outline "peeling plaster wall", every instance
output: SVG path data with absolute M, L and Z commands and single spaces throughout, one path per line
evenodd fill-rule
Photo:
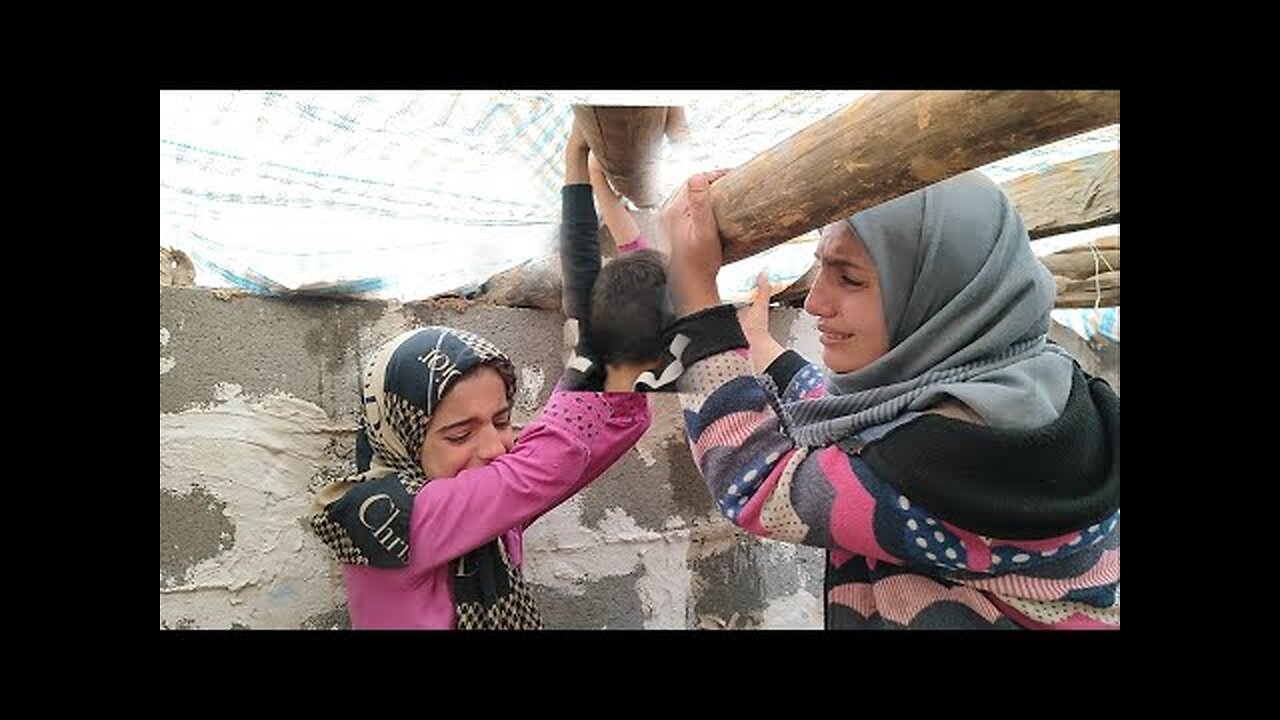
M 534 417 L 559 377 L 563 357 L 561 316 L 554 312 L 494 307 L 451 300 L 406 304 L 363 301 L 265 299 L 200 288 L 160 289 L 160 623 L 162 628 L 349 628 L 340 574 L 320 541 L 307 528 L 311 485 L 353 469 L 358 367 L 381 341 L 418 324 L 445 324 L 478 332 L 509 353 L 520 377 L 513 421 L 522 426 Z M 753 538 L 718 516 L 690 456 L 676 397 L 656 394 L 650 398 L 655 422 L 634 448 L 595 483 L 539 520 L 526 532 L 527 572 L 549 627 L 566 629 L 725 628 L 821 628 L 823 551 Z M 812 320 L 797 309 L 778 309 L 773 314 L 774 334 L 813 359 L 821 356 Z M 1118 389 L 1118 345 L 1111 360 Z

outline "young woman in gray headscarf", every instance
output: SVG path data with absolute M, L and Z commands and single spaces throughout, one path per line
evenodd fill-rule
M 670 339 L 691 450 L 723 515 L 761 537 L 827 548 L 824 625 L 829 628 L 1119 628 L 1119 398 L 1103 380 L 1087 375 L 1068 354 L 1047 341 L 1055 284 L 1034 256 L 1022 221 L 1004 192 L 978 172 L 968 172 L 823 227 L 817 253 L 820 269 L 804 306 L 817 319 L 825 370 L 777 344 L 767 330 L 767 286 L 741 318 L 717 296 L 715 278 L 722 262 L 721 242 L 707 190 L 723 173 L 693 176 L 662 214 L 672 248 L 671 281 L 679 316 Z

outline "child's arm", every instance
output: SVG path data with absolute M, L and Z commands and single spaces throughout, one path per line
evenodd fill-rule
M 589 148 L 575 120 L 565 151 L 565 183 L 562 189 L 562 219 L 560 233 L 560 248 L 563 282 L 562 305 L 566 316 L 579 320 L 580 337 L 585 337 L 583 331 L 589 318 L 590 294 L 601 265 L 598 238 L 598 223 L 588 182 L 588 158 Z
M 588 178 L 588 145 L 575 120 L 565 151 L 565 184 L 562 190 L 562 220 L 560 228 L 560 247 L 562 286 L 562 308 L 567 318 L 566 325 L 577 321 L 577 340 L 572 358 L 559 384 L 564 389 L 590 387 L 599 373 L 591 340 L 590 323 L 590 296 L 601 267 L 598 233 L 598 223 Z
M 459 473 L 456 477 L 435 479 L 424 486 L 415 499 L 410 528 L 410 566 L 423 570 L 442 564 L 482 545 L 514 527 L 525 527 L 569 498 L 599 476 L 633 446 L 651 423 L 647 396 L 637 393 L 591 393 L 554 391 L 539 417 L 523 430 L 513 449 L 485 466 Z
M 589 183 L 588 154 L 590 150 L 585 137 L 575 119 L 571 127 L 571 131 L 565 149 L 565 186 Z
M 409 496 L 395 476 L 355 484 L 345 495 L 324 507 L 326 516 L 345 530 L 350 539 L 374 567 L 409 567 L 414 574 L 427 572 L 481 546 L 513 528 L 522 528 L 594 480 L 633 446 L 651 423 L 646 396 L 638 393 L 607 394 L 559 391 L 553 392 L 540 416 L 524 430 L 511 450 L 483 466 L 462 471 L 455 476 L 431 479 L 413 496 Z
M 605 222 L 621 253 L 646 248 L 647 244 L 640 235 L 640 228 L 609 184 L 602 167 L 593 153 L 588 159 L 588 171 L 592 190 Z

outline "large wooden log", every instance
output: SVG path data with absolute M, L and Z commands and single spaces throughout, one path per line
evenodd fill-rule
M 656 180 L 658 153 L 667 124 L 668 107 L 623 107 L 579 105 L 574 107 L 575 118 L 588 143 L 615 189 L 638 207 L 653 207 L 660 201 Z
M 1118 92 L 938 92 L 882 93 L 868 97 L 814 125 L 734 171 L 713 186 L 712 195 L 724 236 L 726 220 L 754 232 L 784 226 L 804 227 L 793 236 L 884 200 L 870 197 L 888 187 L 906 187 L 885 200 L 1007 155 L 1117 120 Z M 633 158 L 635 148 L 652 147 L 659 143 L 667 108 L 576 106 L 574 110 L 593 149 L 618 148 L 618 157 Z M 553 309 L 560 306 L 559 269 L 546 258 L 497 275 L 484 284 L 486 300 L 499 304 Z M 1035 199 L 1063 184 L 1054 177 L 1083 177 L 1088 173 L 1076 168 L 1060 174 L 1053 171 L 1019 178 L 1018 197 Z M 789 145 L 797 163 L 811 167 L 800 185 L 783 182 L 794 167 L 772 180 L 762 176 L 779 161 Z M 739 234 L 739 241 L 725 240 L 726 263 L 777 244 L 773 238 L 746 253 L 752 237 Z M 773 299 L 790 303 L 803 300 L 817 271 L 812 269 Z M 1091 177 L 1104 185 L 1111 182 L 1110 167 L 1118 180 L 1118 155 L 1080 165 L 1098 170 Z M 770 224 L 758 201 L 769 187 L 777 189 L 771 204 L 779 211 L 792 210 L 784 221 Z M 735 221 L 721 210 L 728 196 L 757 205 Z M 831 218 L 808 224 L 798 213 L 838 206 Z M 656 241 L 654 217 L 641 212 L 642 226 L 651 241 Z M 601 244 L 605 256 L 615 255 L 613 240 L 602 227 Z M 842 143 L 855 154 L 841 160 L 821 139 L 834 146 Z M 896 127 L 904 145 L 895 152 L 885 134 Z M 760 176 L 761 187 L 738 191 L 747 176 Z M 971 139 L 973 146 L 942 147 L 942 142 L 959 142 L 958 134 Z M 1099 250 L 1118 249 L 1118 239 L 1098 240 Z M 801 189 L 829 196 L 802 202 Z M 850 124 L 867 117 L 868 127 L 860 134 Z M 831 165 L 829 174 L 812 172 L 814 165 Z M 1055 107 L 1062 111 L 1058 117 L 1045 119 L 1036 114 L 1053 112 Z M 960 125 L 964 132 L 937 127 L 944 124 Z M 910 112 L 914 130 L 903 127 Z M 999 115 L 982 123 L 982 116 L 988 112 Z M 830 181 L 834 176 L 844 177 L 844 185 Z M 1093 196 L 1110 198 L 1105 188 Z M 878 105 L 865 102 L 884 95 Z M 859 173 L 866 176 L 854 182 L 849 179 Z M 1118 191 L 1114 215 L 1118 220 Z M 616 187 L 626 182 L 615 176 Z
M 827 223 L 993 161 L 1119 120 L 1119 91 L 908 91 L 872 93 L 814 124 L 735 169 L 712 186 L 711 197 L 723 238 L 725 263 L 747 257 Z

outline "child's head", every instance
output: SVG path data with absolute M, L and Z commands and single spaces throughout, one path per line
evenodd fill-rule
M 454 476 L 465 469 L 481 467 L 511 449 L 514 440 L 509 415 L 515 388 L 514 366 L 494 345 L 469 332 L 434 325 L 406 332 L 384 343 L 365 364 L 359 382 L 362 399 L 361 427 L 356 439 L 356 473 L 318 488 L 316 495 L 317 512 L 311 516 L 311 526 L 342 562 L 399 568 L 407 561 L 411 500 L 429 480 Z
M 389 468 L 422 481 L 440 477 L 452 477 L 462 470 L 482 466 L 511 449 L 515 436 L 510 421 L 511 402 L 516 387 L 513 365 L 501 351 L 480 336 L 451 328 L 434 326 L 405 333 L 384 344 L 366 368 L 362 381 L 364 404 L 364 436 L 369 446 L 369 464 Z
M 476 366 L 458 378 L 450 387 L 429 421 L 420 452 L 420 464 L 427 478 L 452 477 L 462 470 L 482 467 L 511 449 L 515 439 L 511 419 L 511 397 L 501 373 L 490 363 Z
M 605 365 L 652 365 L 657 363 L 662 353 L 663 332 L 674 318 L 667 292 L 667 275 L 663 256 L 655 250 L 641 250 L 614 259 L 602 268 L 592 291 L 590 321 L 593 346 Z

